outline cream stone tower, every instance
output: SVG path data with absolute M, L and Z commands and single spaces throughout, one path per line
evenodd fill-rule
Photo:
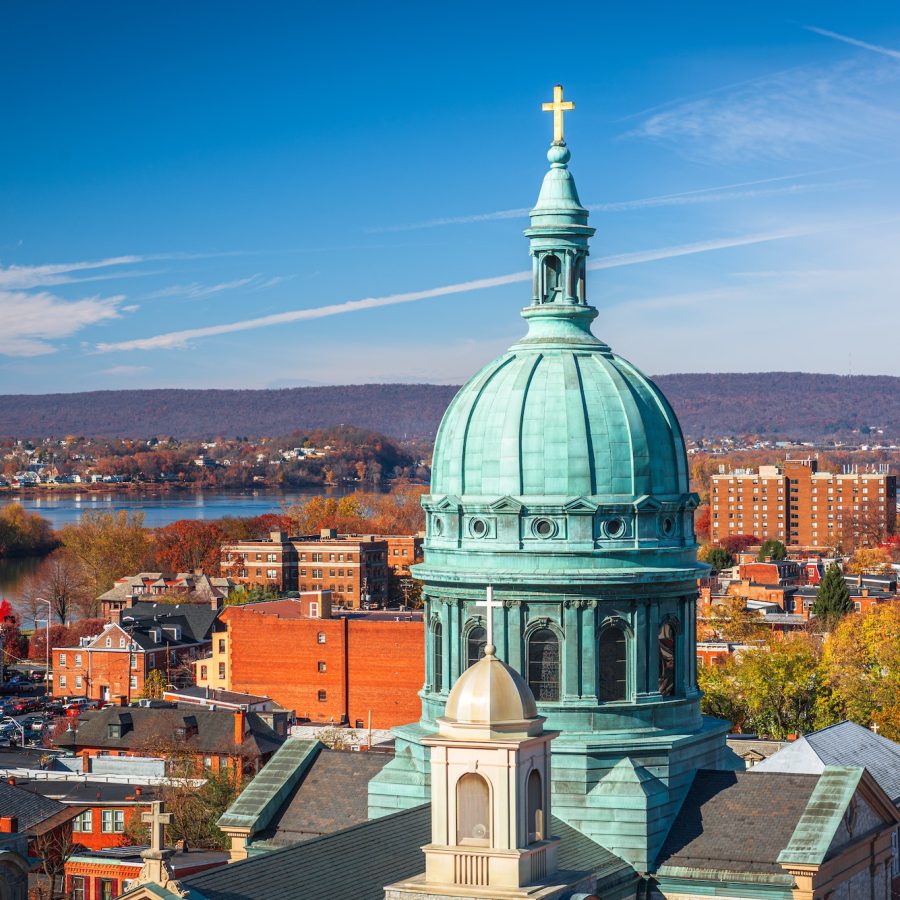
M 544 717 L 538 715 L 534 697 L 521 675 L 497 658 L 493 644 L 486 645 L 484 657 L 464 672 L 450 691 L 444 716 L 437 718 L 438 733 L 424 741 L 430 749 L 432 796 L 432 841 L 424 847 L 425 871 L 421 876 L 385 888 L 388 900 L 416 897 L 551 898 L 572 892 L 569 878 L 557 877 L 557 852 L 560 841 L 549 834 L 551 741 L 558 733 L 543 730 Z

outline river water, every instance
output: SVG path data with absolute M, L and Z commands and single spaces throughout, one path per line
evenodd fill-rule
M 85 511 L 116 511 L 143 512 L 146 527 L 159 527 L 180 519 L 209 520 L 227 517 L 249 517 L 280 511 L 282 507 L 320 495 L 321 490 L 279 492 L 273 491 L 189 491 L 158 494 L 143 494 L 119 492 L 90 492 L 47 495 L 3 496 L 0 500 L 0 506 L 12 502 L 20 502 L 23 507 L 44 517 L 57 529 L 66 524 L 79 521 Z M 0 598 L 7 598 L 15 607 L 25 581 L 39 570 L 43 559 L 29 558 L 0 558 Z M 339 496 L 345 492 L 337 489 L 329 496 Z

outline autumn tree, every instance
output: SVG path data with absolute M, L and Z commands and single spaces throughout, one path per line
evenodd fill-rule
M 842 617 L 853 611 L 854 607 L 850 597 L 850 592 L 839 565 L 835 562 L 830 565 L 826 571 L 818 590 L 811 610 L 825 631 L 831 631 Z
M 155 668 L 150 670 L 145 680 L 142 692 L 141 697 L 148 699 L 162 699 L 167 686 L 166 677 L 160 668 Z
M 43 601 L 50 601 L 52 613 L 63 625 L 76 616 L 91 613 L 94 598 L 90 590 L 88 580 L 80 563 L 65 547 L 54 551 L 32 576 L 27 579 L 21 591 L 24 605 L 30 610 L 46 613 L 46 607 Z
M 143 513 L 130 514 L 125 510 L 114 513 L 102 511 L 86 512 L 78 523 L 68 524 L 62 529 L 61 536 L 64 546 L 82 565 L 91 597 L 96 598 L 111 588 L 116 579 L 144 570 L 150 565 L 152 558 L 152 548 L 150 536 L 143 527 Z
M 784 740 L 791 734 L 800 734 L 818 728 L 827 691 L 820 666 L 821 648 L 812 636 L 799 632 L 779 638 L 772 638 L 764 646 L 746 650 L 728 660 L 722 667 L 704 667 L 698 673 L 701 690 L 710 690 L 710 699 L 703 702 L 704 713 L 728 708 L 733 721 L 741 722 L 744 728 L 773 739 Z
M 202 571 L 210 577 L 218 576 L 220 564 L 220 548 L 225 538 L 225 533 L 218 523 L 196 520 L 179 520 L 157 529 L 155 542 L 156 564 L 162 571 L 174 573 Z
M 769 560 L 783 560 L 787 559 L 787 550 L 784 544 L 779 540 L 770 538 L 763 542 L 757 555 L 757 560 L 763 562 Z
M 759 611 L 747 609 L 746 597 L 730 596 L 712 606 L 706 623 L 719 640 L 742 643 L 760 640 L 765 637 L 767 630 Z
M 0 506 L 0 555 L 30 555 L 46 552 L 54 546 L 56 542 L 50 522 L 37 514 L 28 512 L 18 501 Z
M 710 506 L 704 503 L 696 512 L 694 520 L 694 529 L 695 533 L 700 540 L 706 541 L 710 539 L 711 516 Z
M 858 548 L 847 564 L 847 572 L 854 575 L 867 574 L 881 575 L 892 573 L 891 556 L 888 550 L 882 547 Z
M 900 740 L 900 600 L 873 606 L 864 613 L 842 618 L 826 641 L 823 659 L 825 677 L 831 692 L 831 706 L 835 719 L 850 719 L 866 727 L 877 723 L 882 734 L 892 740 Z
M 751 546 L 758 543 L 758 539 L 755 535 L 747 534 L 737 534 L 725 536 L 718 542 L 730 555 L 734 556 L 745 551 Z

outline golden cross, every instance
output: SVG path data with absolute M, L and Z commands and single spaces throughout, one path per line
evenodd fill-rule
M 553 144 L 564 144 L 563 112 L 574 110 L 574 103 L 570 101 L 563 101 L 563 89 L 562 85 L 555 85 L 553 102 L 546 102 L 542 104 L 542 111 L 554 112 L 554 135 Z

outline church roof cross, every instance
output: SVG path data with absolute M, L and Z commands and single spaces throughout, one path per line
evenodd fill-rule
M 164 848 L 165 832 L 165 825 L 170 824 L 172 820 L 172 814 L 164 812 L 164 801 L 154 801 L 151 805 L 151 810 L 142 814 L 141 818 L 143 822 L 150 825 L 150 830 L 151 850 L 157 853 L 162 852 Z
M 542 104 L 542 110 L 546 112 L 552 112 L 554 119 L 554 134 L 553 143 L 559 145 L 565 143 L 564 138 L 564 123 L 563 116 L 564 112 L 574 110 L 575 106 L 573 101 L 563 101 L 563 86 L 558 84 L 554 86 L 553 92 L 554 98 L 552 102 L 546 102 Z

